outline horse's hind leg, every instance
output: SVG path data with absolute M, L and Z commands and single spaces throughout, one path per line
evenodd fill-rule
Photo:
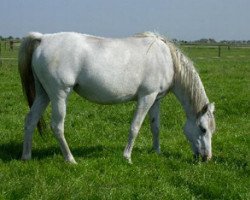
M 160 118 L 160 101 L 158 100 L 156 100 L 153 105 L 150 109 L 149 111 L 149 115 L 151 130 L 153 138 L 153 148 L 159 155 L 160 151 L 159 134 Z
M 67 97 L 69 92 L 61 91 L 60 90 L 60 95 L 54 96 L 56 97 L 52 98 L 51 103 L 52 109 L 51 126 L 55 136 L 58 141 L 59 142 L 62 153 L 66 161 L 70 162 L 71 163 L 76 163 L 76 162 L 70 150 L 66 140 L 64 136 L 64 122 L 66 114 L 66 103 Z
M 131 160 L 131 155 L 134 144 L 134 142 L 137 136 L 144 119 L 147 113 L 151 107 L 154 102 L 157 95 L 156 93 L 152 93 L 154 94 L 147 95 L 142 97 L 138 99 L 138 102 L 135 114 L 131 125 L 130 130 L 128 141 L 128 143 L 124 151 L 124 157 L 130 162 L 128 163 L 132 163 Z
M 24 140 L 23 147 L 22 158 L 23 160 L 27 160 L 31 159 L 32 140 L 32 136 L 39 120 L 40 120 L 42 114 L 48 105 L 49 101 L 49 99 L 46 93 L 42 87 L 39 82 L 36 82 L 36 96 L 32 106 L 29 113 L 27 115 L 25 121 L 25 127 Z

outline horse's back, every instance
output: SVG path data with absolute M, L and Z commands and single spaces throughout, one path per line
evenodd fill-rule
M 60 33 L 56 34 L 49 34 L 43 36 L 40 44 L 34 53 L 33 58 L 34 72 L 39 76 L 39 80 L 49 88 L 58 86 L 63 87 L 74 87 L 75 91 L 88 99 L 102 103 L 110 103 L 124 101 L 134 99 L 141 93 L 150 93 L 156 91 L 163 92 L 169 85 L 173 76 L 173 70 L 172 61 L 168 47 L 160 41 L 154 38 L 140 37 L 132 37 L 120 39 L 113 39 L 97 37 L 75 33 Z

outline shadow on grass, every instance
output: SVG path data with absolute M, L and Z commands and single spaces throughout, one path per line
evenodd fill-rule
M 16 160 L 20 158 L 21 157 L 22 143 L 18 143 L 14 141 L 10 141 L 9 143 L 1 144 L 0 145 L 0 159 L 5 162 L 8 162 L 12 160 Z
M 198 162 L 194 160 L 192 154 L 191 156 L 191 153 L 189 157 L 186 157 L 182 154 L 184 153 L 174 151 L 168 152 L 170 151 L 164 151 L 166 152 L 162 152 L 162 156 L 169 160 L 177 160 L 190 164 L 195 164 Z
M 199 182 L 194 180 L 189 180 L 184 177 L 182 177 L 179 175 L 178 175 L 171 179 L 173 180 L 171 181 L 174 186 L 178 188 L 186 188 L 186 190 L 190 191 L 194 197 L 198 199 L 220 199 L 222 194 L 221 195 L 221 190 L 214 190 L 205 185 L 199 184 Z
M 163 151 L 161 155 L 170 161 L 171 160 L 178 160 L 182 162 L 184 162 L 188 164 L 195 164 L 193 165 L 202 164 L 218 164 L 232 168 L 241 169 L 245 170 L 249 167 L 248 164 L 246 156 L 241 155 L 241 157 L 233 157 L 218 155 L 214 155 L 211 160 L 203 162 L 201 161 L 201 157 L 197 160 L 195 160 L 191 154 L 187 157 L 185 156 L 180 152 L 173 151 L 169 152 L 170 151 Z
M 247 158 L 247 156 L 243 157 L 245 156 L 237 157 L 227 157 L 220 155 L 216 156 L 214 156 L 213 159 L 214 162 L 219 164 L 223 164 L 223 166 L 227 166 L 231 168 L 236 168 L 237 170 L 241 169 L 246 170 L 249 168 Z
M 71 147 L 72 154 L 76 157 L 87 158 L 95 158 L 106 157 L 112 154 L 116 151 L 121 151 L 121 148 L 108 146 L 96 145 L 98 146 L 91 146 Z M 16 141 L 12 141 L 4 144 L 0 144 L 0 159 L 4 162 L 9 162 L 13 160 L 19 160 L 21 159 L 22 147 L 22 143 L 14 142 Z M 62 155 L 59 146 L 53 146 L 51 147 L 47 147 L 40 149 L 33 149 L 32 152 L 32 157 L 37 160 L 42 160 L 55 155 Z

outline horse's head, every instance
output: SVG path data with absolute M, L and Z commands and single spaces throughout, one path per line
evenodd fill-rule
M 195 120 L 193 119 L 188 119 L 185 125 L 184 130 L 185 134 L 190 142 L 192 146 L 192 149 L 194 154 L 194 158 L 197 159 L 199 158 L 199 155 L 201 155 L 203 161 L 205 161 L 211 159 L 212 155 L 212 145 L 211 141 L 213 132 L 214 134 L 215 128 L 215 121 L 213 113 L 214 113 L 215 108 L 214 103 L 209 103 L 203 107 L 202 111 L 199 112 L 198 115 Z

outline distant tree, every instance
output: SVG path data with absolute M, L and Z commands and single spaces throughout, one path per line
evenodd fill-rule
M 208 41 L 208 43 L 217 43 L 215 39 L 209 38 Z
M 220 41 L 221 44 L 229 44 L 229 41 L 225 40 Z
M 6 39 L 10 40 L 13 40 L 13 36 L 10 36 Z
M 174 43 L 178 43 L 178 40 L 176 39 L 172 39 L 172 40 Z
M 195 41 L 195 43 L 207 43 L 208 39 L 202 38 L 202 39 Z
M 180 43 L 185 44 L 187 44 L 189 42 L 185 40 L 181 40 Z
M 218 42 L 216 40 L 211 38 L 207 39 L 206 38 L 202 38 L 202 39 L 195 41 L 195 43 L 209 44 L 213 44 Z

